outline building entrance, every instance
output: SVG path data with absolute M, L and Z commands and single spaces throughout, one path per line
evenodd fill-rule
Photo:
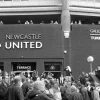
M 36 71 L 36 62 L 13 62 L 11 63 L 12 67 L 13 72 L 14 70 L 15 75 L 22 73 L 20 72 L 26 73 L 26 72 L 30 73 L 30 76 L 35 69 Z
M 4 71 L 4 63 L 2 62 L 0 62 L 0 71 Z
M 46 74 L 51 73 L 52 74 L 54 78 L 58 78 L 58 80 L 61 75 L 61 69 L 62 63 L 60 62 L 45 62 L 44 65 L 45 72 Z

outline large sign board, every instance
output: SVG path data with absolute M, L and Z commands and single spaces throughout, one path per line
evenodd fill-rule
M 0 28 L 0 58 L 64 58 L 63 53 L 64 49 L 63 46 L 63 42 L 64 38 L 63 34 L 61 30 L 61 25 L 42 24 L 24 25 L 25 24 L 21 25 L 17 24 L 19 25 L 1 25 Z
M 94 58 L 94 62 L 92 63 L 93 67 L 93 71 L 94 70 L 99 66 L 100 66 L 100 25 L 73 25 L 72 27 L 72 31 L 70 35 L 70 47 L 71 47 L 70 49 L 71 65 L 73 73 L 74 76 L 76 77 L 80 76 L 78 75 L 81 74 L 82 71 L 86 72 L 90 72 L 90 64 L 87 60 L 88 55 L 89 56 L 93 56 Z

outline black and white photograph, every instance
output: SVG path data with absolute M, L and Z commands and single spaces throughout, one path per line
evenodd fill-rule
M 0 100 L 100 100 L 100 0 L 0 0 Z

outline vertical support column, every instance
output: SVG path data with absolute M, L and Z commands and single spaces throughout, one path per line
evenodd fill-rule
M 10 72 L 11 70 L 11 62 L 7 61 L 5 61 L 4 64 L 4 71 Z
M 62 9 L 61 20 L 62 30 L 64 33 L 65 38 L 69 38 L 70 28 L 70 17 L 69 4 L 69 0 L 62 0 Z
M 38 61 L 37 59 L 37 63 L 36 68 L 37 66 L 36 70 L 38 71 L 38 75 L 42 75 L 40 74 L 43 73 L 44 69 L 44 61 L 39 59 Z
M 64 38 L 65 36 L 64 41 L 64 69 L 66 66 L 70 66 L 70 58 L 69 55 L 70 57 L 69 53 L 70 55 L 69 46 L 70 48 L 69 44 L 70 38 L 69 40 L 70 32 L 70 17 L 69 4 L 69 0 L 62 0 L 62 9 L 61 20 L 62 30 L 64 34 Z M 65 73 L 64 72 L 64 74 L 65 74 Z

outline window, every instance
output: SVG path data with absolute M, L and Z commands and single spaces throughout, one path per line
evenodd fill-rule
M 13 62 L 11 63 L 13 71 L 26 71 L 30 70 L 31 71 L 36 70 L 36 62 Z
M 49 73 L 53 74 L 54 79 L 55 78 L 59 78 L 61 75 L 61 69 L 62 63 L 60 62 L 45 62 L 44 65 L 44 67 L 46 75 Z

